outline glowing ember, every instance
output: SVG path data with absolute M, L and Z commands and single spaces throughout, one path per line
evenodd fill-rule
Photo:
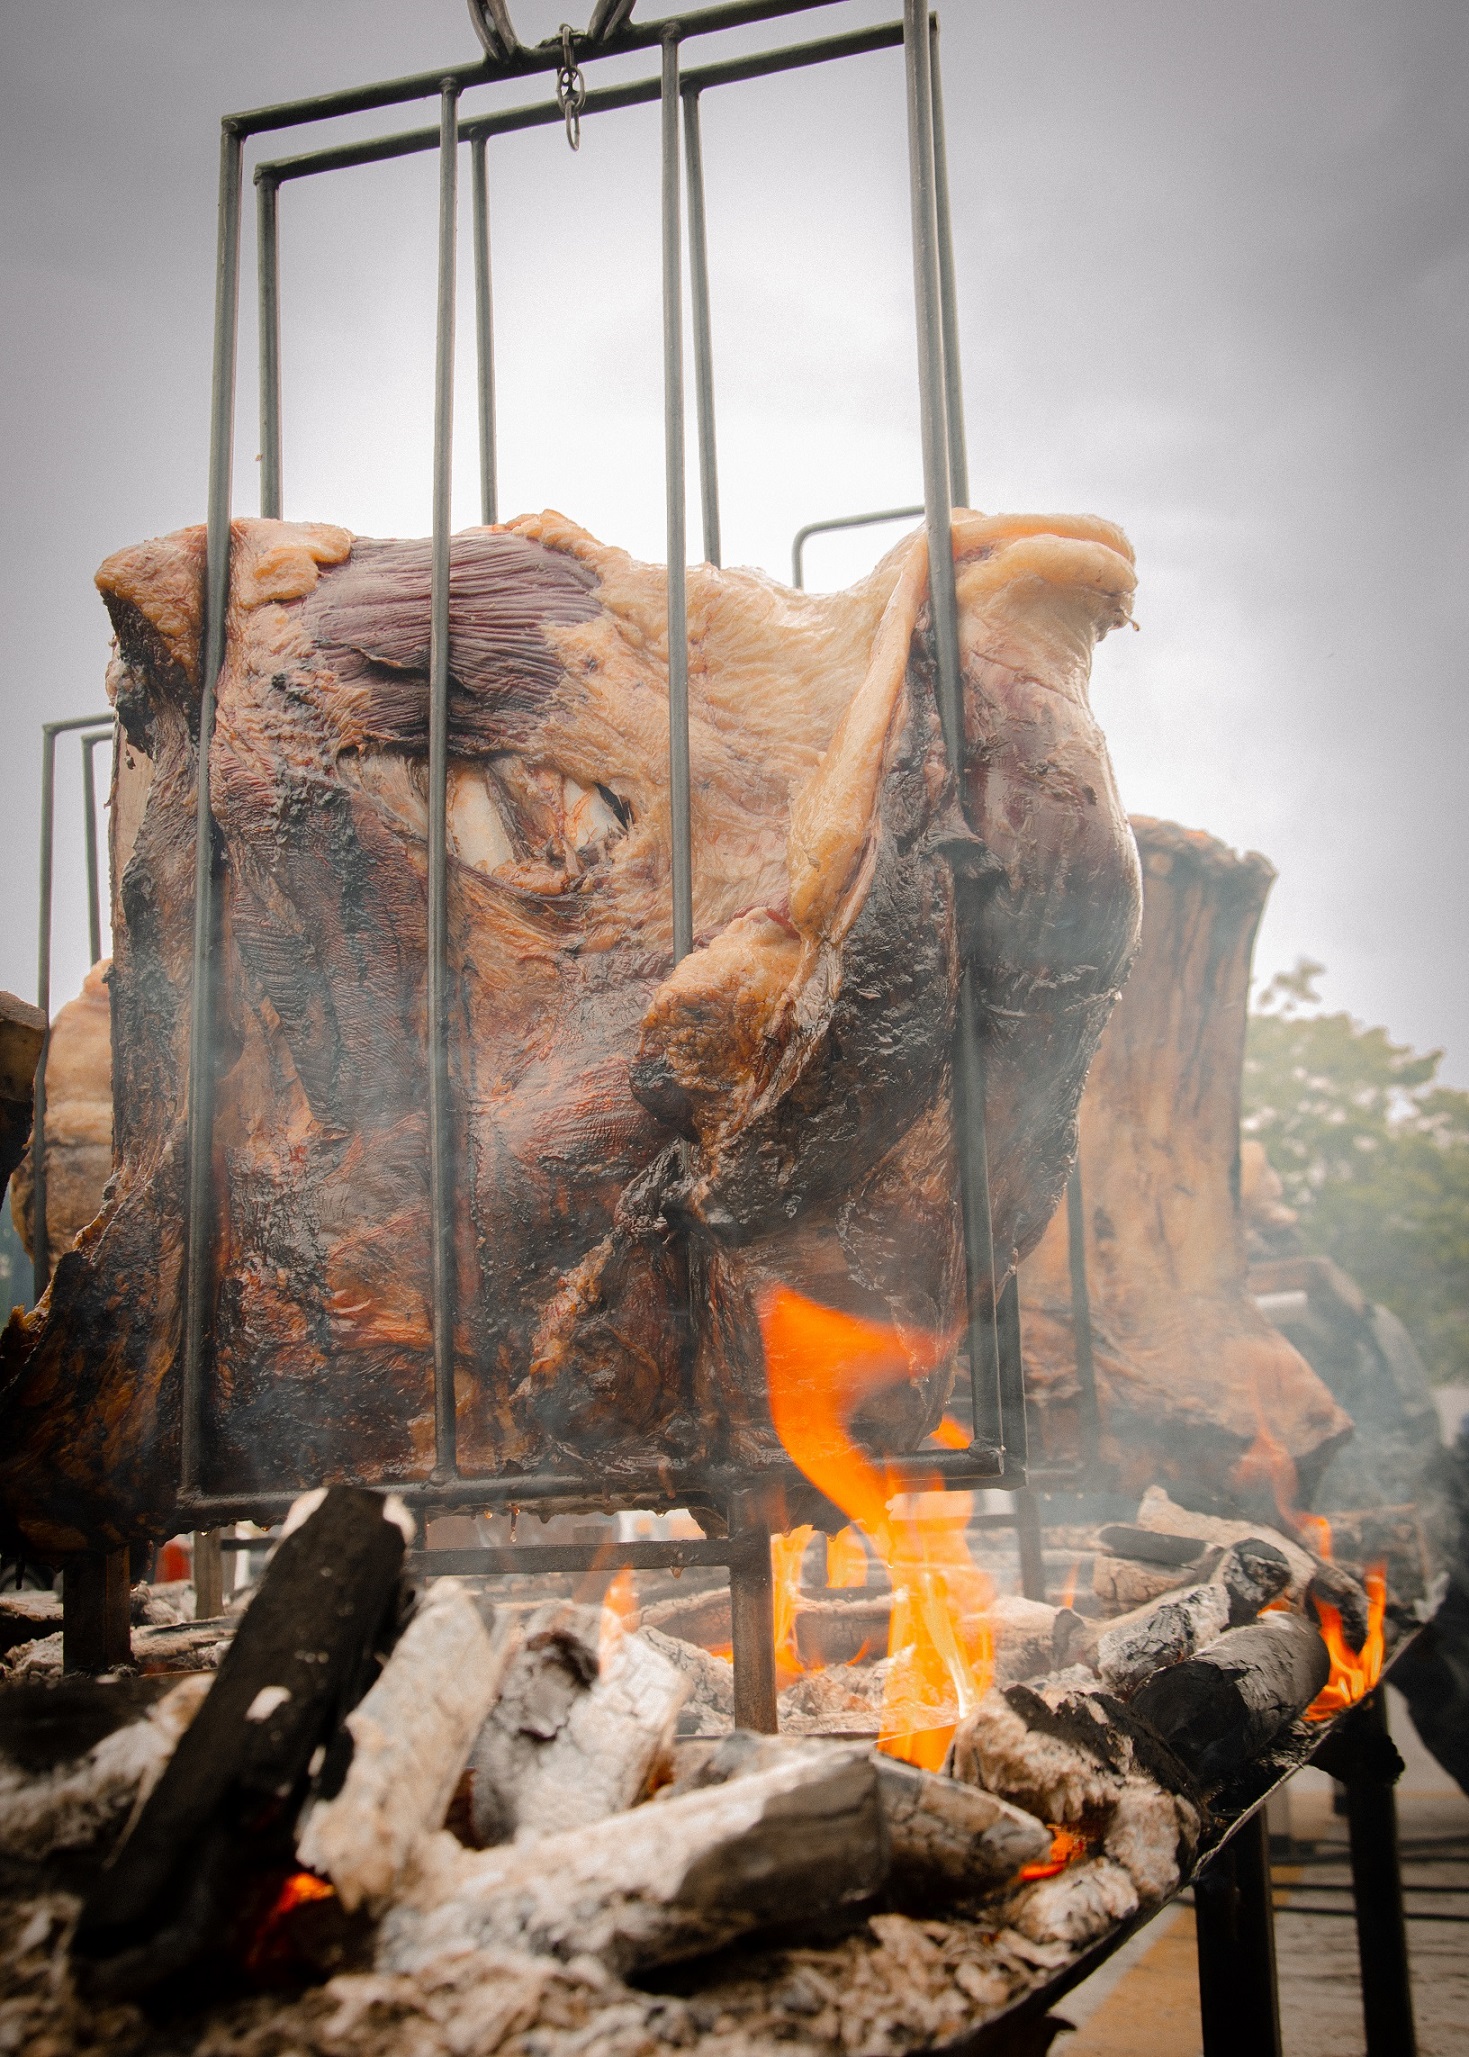
M 1384 1564 L 1375 1564 L 1367 1570 L 1365 1581 L 1369 1605 L 1368 1627 L 1361 1651 L 1354 1653 L 1347 1643 L 1339 1610 L 1324 1601 L 1317 1602 L 1321 1633 L 1331 1659 L 1331 1671 L 1327 1684 L 1306 1711 L 1305 1719 L 1314 1722 L 1324 1721 L 1354 1705 L 1377 1685 L 1384 1660 L 1383 1624 L 1387 1590 Z
M 807 1524 L 771 1538 L 775 1657 L 778 1686 L 785 1687 L 805 1671 L 796 1642 L 796 1619 L 799 1606 L 802 1566 L 806 1550 L 815 1534 L 814 1528 Z
M 1054 1827 L 1049 1859 L 1025 1865 L 1018 1874 L 1020 1881 L 1034 1881 L 1055 1876 L 1089 1853 L 1090 1845 L 1085 1836 L 1064 1827 Z
M 820 1305 L 783 1286 L 765 1292 L 759 1306 L 772 1419 L 785 1449 L 808 1478 L 859 1525 L 889 1572 L 893 1591 L 879 1748 L 927 1769 L 940 1767 L 957 1723 L 975 1705 L 993 1678 L 993 1642 L 987 1618 L 993 1590 L 969 1551 L 966 1536 L 972 1496 L 938 1491 L 902 1495 L 891 1513 L 895 1485 L 849 1436 L 846 1425 L 866 1398 L 933 1370 L 951 1354 L 950 1340 L 872 1323 Z M 968 1441 L 956 1423 L 939 1440 Z
M 246 1968 L 257 1976 L 273 1972 L 283 1960 L 289 1960 L 292 1952 L 287 1930 L 291 1914 L 308 1903 L 336 1899 L 335 1887 L 310 1871 L 297 1870 L 285 1878 L 268 1910 L 253 1932 L 245 1958 Z
M 829 1589 L 866 1587 L 868 1575 L 868 1555 L 857 1528 L 849 1526 L 828 1539 L 826 1584 Z

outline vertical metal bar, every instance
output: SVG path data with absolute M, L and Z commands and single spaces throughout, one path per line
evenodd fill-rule
M 86 1553 L 72 1559 L 63 1570 L 62 1664 L 65 1673 L 99 1673 L 131 1663 L 130 1578 L 130 1552 L 126 1548 Z
M 282 517 L 282 449 L 278 228 L 278 184 L 271 176 L 257 171 L 257 243 L 261 515 L 266 518 Z
M 50 991 L 54 840 L 55 728 L 43 725 L 37 1004 L 47 1024 L 34 1078 L 34 1107 L 31 1149 L 33 1175 L 32 1232 L 33 1290 L 37 1300 L 44 1294 L 50 1278 L 47 1202 L 46 1125 L 46 1076 L 50 1027 Z
M 1389 1743 L 1384 1690 L 1379 1687 L 1349 1717 L 1358 1749 L 1346 1782 L 1349 1838 L 1367 2057 L 1414 2057 L 1416 2037 L 1398 1847 L 1394 1779 L 1402 1765 Z
M 192 1570 L 195 1595 L 195 1617 L 200 1620 L 217 1618 L 223 1611 L 224 1600 L 223 1581 L 223 1558 L 220 1529 L 194 1532 Z
M 98 832 L 95 786 L 94 752 L 98 743 L 106 738 L 84 734 L 82 738 L 84 827 L 87 876 L 90 964 L 95 965 L 102 956 Z
M 662 44 L 661 107 L 662 183 L 662 264 L 666 502 L 670 827 L 672 851 L 673 951 L 675 963 L 691 952 L 693 938 L 686 571 L 685 441 L 682 339 L 681 207 L 679 149 L 679 46 L 677 33 L 667 33 Z
M 774 1649 L 773 1584 L 769 1521 L 750 1495 L 734 1498 L 730 1508 L 730 1579 L 735 1726 L 771 1735 L 779 1731 Z
M 950 489 L 953 504 L 964 508 L 969 504 L 969 493 L 956 288 L 945 134 L 942 103 L 939 24 L 936 14 L 931 23 L 931 86 L 936 218 L 948 425 Z
M 427 1032 L 429 1083 L 431 1255 L 436 1481 L 454 1477 L 457 1466 L 454 1342 L 454 1233 L 448 1054 L 447 890 L 448 879 L 447 816 L 449 713 L 452 448 L 457 207 L 457 81 L 447 76 L 441 86 L 437 333 L 434 434 L 429 709 Z
M 225 658 L 231 551 L 231 500 L 237 343 L 242 139 L 227 122 L 222 129 L 221 145 L 203 651 L 199 714 L 195 838 L 195 893 L 189 1047 L 187 1179 L 181 1413 L 181 1478 L 186 1493 L 200 1489 L 203 1451 L 203 1362 L 211 1292 L 210 1218 L 213 1106 L 214 845 L 210 792 L 210 748 L 214 729 L 217 683 Z
M 1028 1427 L 1026 1416 L 1022 1337 L 1017 1276 L 1012 1272 L 1001 1292 L 996 1310 L 996 1334 L 1006 1467 L 1024 1469 L 1028 1462 Z
M 1024 1487 L 1014 1495 L 1015 1524 L 1022 1596 L 1029 1600 L 1044 1602 L 1047 1598 L 1042 1534 L 1038 1495 L 1032 1490 Z
M 481 520 L 486 526 L 498 521 L 492 286 L 487 171 L 487 137 L 475 136 L 471 148 L 480 478 Z
M 965 739 L 951 527 L 949 452 L 938 263 L 928 19 L 925 0 L 904 0 L 904 21 L 910 180 L 925 501 L 938 708 L 949 760 L 963 794 Z M 1000 1448 L 1005 1440 L 995 1319 L 995 1269 L 986 1140 L 981 1005 L 971 964 L 961 966 L 954 1072 L 955 1124 L 963 1213 L 968 1294 L 968 1338 L 976 1442 Z
M 1195 1901 L 1203 2057 L 1282 2057 L 1267 1824 L 1261 1807 L 1202 1869 L 1195 1881 Z
M 712 336 L 699 90 L 685 86 L 683 94 L 685 155 L 688 190 L 690 278 L 695 364 L 697 424 L 704 560 L 715 567 L 722 564 L 712 354 Z
M 1079 1458 L 1084 1473 L 1090 1471 L 1097 1462 L 1100 1444 L 1100 1421 L 1087 1271 L 1085 1213 L 1079 1150 L 1068 1180 L 1066 1198 L 1069 1271 L 1075 1358 L 1078 1384 Z

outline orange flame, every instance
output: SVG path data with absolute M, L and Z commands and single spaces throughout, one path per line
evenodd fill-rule
M 1286 1531 L 1302 1540 L 1322 1559 L 1331 1559 L 1333 1543 L 1331 1524 L 1325 1517 L 1300 1510 L 1296 1504 L 1298 1477 L 1295 1463 L 1288 1450 L 1270 1431 L 1257 1381 L 1254 1395 L 1257 1429 L 1255 1439 L 1234 1467 L 1230 1482 L 1237 1491 L 1261 1484 L 1268 1485 L 1278 1514 Z
M 1061 1608 L 1070 1609 L 1074 1607 L 1081 1561 L 1079 1557 L 1074 1558 L 1069 1568 L 1058 1604 Z
M 639 1611 L 634 1572 L 625 1566 L 611 1580 L 604 1593 L 599 1624 L 599 1660 L 604 1666 L 623 1634 L 636 1627 Z
M 771 1415 L 781 1442 L 801 1471 L 864 1531 L 890 1575 L 893 1593 L 879 1748 L 930 1770 L 941 1766 L 957 1722 L 976 1704 L 993 1678 L 993 1644 L 987 1616 L 993 1588 L 968 1551 L 966 1532 L 972 1496 L 929 1492 L 905 1495 L 896 1514 L 888 1511 L 895 1485 L 851 1439 L 846 1424 L 866 1398 L 937 1368 L 951 1353 L 950 1340 L 866 1321 L 823 1306 L 781 1285 L 763 1292 L 759 1305 Z M 948 1433 L 968 1441 L 954 1423 Z
M 259 1976 L 272 1971 L 281 1961 L 290 1959 L 291 1949 L 285 1928 L 291 1914 L 303 1904 L 336 1898 L 336 1888 L 329 1882 L 306 1870 L 297 1870 L 286 1877 L 251 1937 L 245 1957 L 246 1968 Z
M 1056 1876 L 1074 1862 L 1088 1854 L 1090 1845 L 1086 1836 L 1064 1827 L 1054 1827 L 1049 1859 L 1026 1864 L 1018 1873 L 1019 1881 L 1028 1882 Z
M 796 1639 L 796 1618 L 799 1606 L 802 1566 L 805 1553 L 815 1533 L 813 1525 L 803 1524 L 787 1533 L 771 1536 L 775 1657 L 778 1686 L 783 1687 L 805 1672 Z
M 1378 1563 L 1367 1569 L 1365 1580 L 1369 1606 L 1367 1632 L 1360 1652 L 1353 1652 L 1346 1640 L 1339 1610 L 1325 1601 L 1317 1601 L 1321 1632 L 1331 1658 L 1331 1671 L 1328 1681 L 1306 1712 L 1305 1718 L 1312 1722 L 1324 1721 L 1354 1705 L 1378 1684 L 1384 1660 L 1383 1625 L 1387 1591 L 1385 1565 Z
M 827 1540 L 827 1589 L 866 1587 L 868 1578 L 868 1557 L 857 1528 L 849 1526 Z

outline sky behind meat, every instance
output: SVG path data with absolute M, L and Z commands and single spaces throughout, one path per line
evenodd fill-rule
M 1424 1047 L 1445 1046 L 1447 1077 L 1469 1085 L 1463 809 L 1469 698 L 1464 649 L 1469 284 L 1469 10 L 1460 1 L 1028 0 L 1022 8 L 946 0 L 943 43 L 973 502 L 988 510 L 1098 512 L 1123 524 L 1138 551 L 1140 633 L 1113 635 L 1097 654 L 1093 693 L 1126 804 L 1264 851 L 1280 870 L 1255 961 L 1264 976 L 1306 954 L 1326 962 L 1325 999 Z M 478 46 L 457 0 L 0 0 L 0 302 L 4 311 L 0 821 L 0 986 L 33 994 L 40 722 L 101 707 L 109 628 L 91 574 L 113 548 L 203 519 L 219 115 L 226 110 L 472 59 Z M 791 533 L 804 521 L 921 498 L 901 56 L 890 51 L 707 96 L 704 115 L 725 559 L 788 575 Z M 553 128 L 490 145 L 504 514 L 553 505 L 641 557 L 663 557 L 656 107 L 588 120 L 577 157 Z M 385 535 L 429 529 L 436 163 L 427 155 L 295 185 L 282 194 L 286 513 Z M 56 1001 L 77 989 L 86 955 L 78 745 L 59 755 Z M 463 209 L 455 521 L 478 519 L 467 189 Z M 235 508 L 257 511 L 252 235 L 246 216 Z M 695 61 L 891 18 L 895 0 L 855 0 L 699 47 Z M 813 543 L 807 582 L 845 584 L 896 538 L 893 530 Z M 250 159 L 435 119 L 422 104 L 253 145 Z M 510 0 L 526 42 L 589 13 L 591 0 Z M 465 112 L 545 97 L 546 80 L 472 92 Z M 648 72 L 645 57 L 596 67 L 593 84 Z

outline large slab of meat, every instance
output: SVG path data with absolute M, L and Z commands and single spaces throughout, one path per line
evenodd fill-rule
M 606 1489 L 655 1463 L 757 1462 L 774 1454 L 752 1296 L 770 1279 L 908 1329 L 960 1334 L 964 1268 L 951 1141 L 950 1055 L 961 952 L 977 963 L 989 1019 L 988 1111 L 997 1246 L 1004 1271 L 1039 1238 L 1067 1172 L 1081 1081 L 1136 946 L 1137 856 L 1086 695 L 1093 643 L 1127 616 L 1134 577 L 1126 539 L 1097 519 L 958 517 L 954 524 L 968 727 L 963 796 L 948 775 L 935 709 L 924 540 L 913 536 L 848 593 L 798 595 L 755 573 L 694 569 L 689 588 L 696 950 L 672 966 L 664 575 L 549 513 L 457 537 L 453 547 L 449 933 L 460 1467 L 474 1475 L 558 1468 Z M 424 1029 L 429 548 L 317 526 L 239 522 L 212 772 L 221 916 L 207 1483 L 266 1487 L 342 1476 L 425 1477 L 433 1464 Z M 127 739 L 129 847 L 114 890 L 115 1189 L 35 1313 L 5 1337 L 0 1485 L 28 1536 L 53 1548 L 168 1529 L 178 1456 L 178 1373 L 202 530 L 122 551 L 98 576 L 119 637 L 114 692 Z M 897 1394 L 866 1430 L 888 1446 L 912 1446 L 938 1417 L 953 1363 Z
M 1081 1106 L 1080 1139 L 1089 1292 L 1105 1463 L 1123 1491 L 1165 1482 L 1192 1506 L 1241 1504 L 1260 1514 L 1298 1494 L 1303 1507 L 1353 1423 L 1300 1352 L 1260 1313 L 1250 1291 L 1245 1226 L 1240 1203 L 1241 1087 L 1252 947 L 1274 871 L 1259 854 L 1238 855 L 1213 836 L 1140 817 L 1133 822 L 1142 860 L 1144 911 L 1138 959 L 1096 1055 Z M 1019 1272 L 1028 1385 L 1045 1453 L 1055 1462 L 1073 1459 L 1077 1445 L 1077 1383 L 1065 1209 Z

